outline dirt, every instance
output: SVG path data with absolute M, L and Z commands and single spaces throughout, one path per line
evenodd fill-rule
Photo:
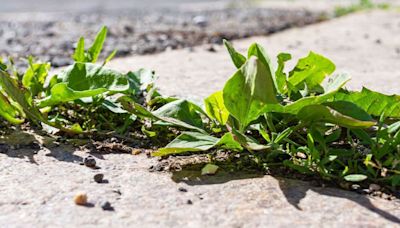
M 334 227 L 344 226 L 365 227 L 395 227 L 400 225 L 400 200 L 391 201 L 330 187 L 316 186 L 312 183 L 251 172 L 231 172 L 223 169 L 214 176 L 199 176 L 199 170 L 185 170 L 189 173 L 149 172 L 149 168 L 160 164 L 157 158 L 149 158 L 144 152 L 138 155 L 115 153 L 111 150 L 91 150 L 90 154 L 95 158 L 99 170 L 79 165 L 89 153 L 68 145 L 52 146 L 51 140 L 39 139 L 48 142 L 47 148 L 9 148 L 0 155 L 0 211 L 0 226 L 25 227 L 33 225 L 37 227 L 57 226 L 64 227 L 87 226 L 107 226 L 174 227 L 178 226 L 193 227 L 319 227 L 323 226 Z M 273 57 L 280 51 L 292 52 L 295 59 L 306 54 L 311 50 L 318 52 L 332 59 L 337 65 L 337 72 L 348 71 L 354 76 L 349 86 L 356 89 L 363 85 L 387 93 L 399 92 L 400 83 L 397 79 L 400 74 L 398 67 L 400 55 L 395 49 L 400 48 L 400 19 L 398 11 L 373 11 L 349 16 L 299 29 L 293 29 L 268 37 L 257 37 L 233 42 L 242 51 L 255 40 L 266 46 Z M 144 67 L 155 69 L 159 75 L 158 85 L 165 94 L 191 98 L 200 100 L 221 87 L 235 70 L 222 46 L 214 46 L 215 52 L 209 52 L 209 44 L 192 50 L 176 50 L 150 56 L 139 56 L 117 59 L 110 63 L 110 67 L 126 71 Z M 73 196 L 82 192 L 87 193 L 88 203 L 84 206 L 75 205 Z M 103 173 L 107 183 L 96 183 L 92 176 Z M 102 206 L 111 206 L 114 210 L 103 210 Z M 193 180 L 184 176 L 194 176 Z M 28 141 L 28 136 L 23 140 Z

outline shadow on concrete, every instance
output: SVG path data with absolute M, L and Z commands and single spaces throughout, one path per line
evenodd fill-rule
M 289 179 L 273 176 L 278 181 L 280 190 L 281 190 L 287 201 L 290 204 L 298 210 L 302 211 L 300 204 L 301 200 L 305 198 L 308 191 L 312 191 L 321 195 L 346 199 L 350 200 L 389 221 L 400 224 L 400 218 L 397 217 L 388 212 L 374 206 L 371 202 L 368 196 L 353 192 L 329 187 L 315 187 L 309 182 Z M 265 175 L 262 172 L 249 170 L 245 171 L 229 172 L 221 168 L 214 176 L 201 176 L 201 169 L 205 164 L 199 164 L 187 167 L 186 167 L 179 171 L 173 173 L 172 178 L 173 181 L 178 183 L 182 182 L 192 186 L 199 185 L 222 184 L 230 181 L 251 178 L 261 178 Z

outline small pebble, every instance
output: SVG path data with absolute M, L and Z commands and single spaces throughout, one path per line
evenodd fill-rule
M 354 190 L 358 190 L 362 187 L 361 186 L 357 184 L 353 184 L 352 186 L 351 184 L 351 189 Z
M 75 195 L 74 200 L 75 204 L 78 205 L 85 205 L 87 204 L 87 200 L 88 198 L 86 194 L 84 193 L 77 193 L 79 194 Z
M 217 52 L 217 51 L 213 45 L 210 45 L 207 49 L 207 51 L 212 52 Z
M 106 211 L 114 211 L 114 207 L 112 207 L 111 203 L 107 201 L 106 201 L 101 204 L 101 208 Z
M 187 189 L 183 187 L 180 187 L 177 189 L 181 192 L 188 192 L 188 190 Z
M 95 175 L 94 174 L 94 178 L 93 176 L 95 182 L 98 183 L 103 183 L 104 174 L 100 173 Z
M 187 199 L 187 204 L 190 205 L 194 204 L 193 203 L 190 199 L 188 201 Z
M 307 155 L 301 152 L 297 152 L 296 155 L 296 157 L 303 159 L 307 159 Z
M 85 157 L 83 161 L 83 162 L 85 166 L 93 168 L 96 167 L 96 161 L 94 157 L 90 156 L 86 157 Z

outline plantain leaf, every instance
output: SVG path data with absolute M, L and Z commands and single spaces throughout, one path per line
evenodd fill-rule
M 337 101 L 335 102 L 331 102 L 318 105 L 310 105 L 305 107 L 300 110 L 298 114 L 298 118 L 304 121 L 311 122 L 326 122 L 349 128 L 367 128 L 375 125 L 377 123 L 366 112 L 352 103 L 344 101 Z
M 269 104 L 277 104 L 276 94 L 272 76 L 266 66 L 259 60 L 253 56 L 228 80 L 228 81 L 225 85 L 223 92 L 224 105 L 232 116 L 238 120 L 240 124 L 240 130 L 243 131 L 250 123 L 252 121 L 256 119 L 263 113 L 263 109 Z
M 207 151 L 217 146 L 223 148 L 233 150 L 243 150 L 239 143 L 235 141 L 231 133 L 226 133 L 221 139 L 211 136 L 207 134 L 195 132 L 184 132 L 176 138 L 165 147 L 160 149 L 152 154 L 154 156 L 165 156 L 173 154 L 177 154 L 187 152 L 196 152 Z

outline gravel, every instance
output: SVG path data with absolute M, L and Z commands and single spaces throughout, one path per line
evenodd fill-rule
M 0 14 L 0 56 L 5 57 L 11 56 L 17 59 L 17 65 L 25 65 L 19 58 L 33 55 L 43 61 L 50 61 L 56 67 L 71 64 L 71 57 L 78 38 L 82 35 L 92 39 L 103 24 L 109 26 L 109 35 L 105 45 L 105 50 L 103 58 L 114 50 L 118 50 L 117 56 L 125 56 L 133 54 L 149 54 L 167 50 L 191 47 L 197 45 L 209 43 L 213 44 L 222 42 L 222 39 L 237 39 L 257 35 L 265 35 L 296 26 L 301 26 L 320 21 L 323 13 L 311 12 L 305 10 L 265 9 L 247 8 L 243 9 L 227 8 L 222 9 L 198 11 L 165 9 L 160 9 L 149 11 L 142 9 L 116 12 L 60 13 L 44 13 L 26 14 L 22 13 Z

